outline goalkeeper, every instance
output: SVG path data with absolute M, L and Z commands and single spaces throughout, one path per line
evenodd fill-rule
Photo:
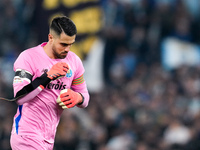
M 75 106 L 82 108 L 87 107 L 89 100 L 89 96 L 86 83 L 83 77 L 84 71 L 83 65 L 79 57 L 74 53 L 70 51 L 70 48 L 75 41 L 77 31 L 74 23 L 68 18 L 64 16 L 57 17 L 52 20 L 48 37 L 48 42 L 45 42 L 35 47 L 26 50 L 21 53 L 15 62 L 14 65 L 15 76 L 13 82 L 14 93 L 15 97 L 21 97 L 17 100 L 18 108 L 13 120 L 13 124 L 10 142 L 13 150 L 52 150 L 53 148 L 56 131 L 62 112 L 65 108 L 71 108 Z

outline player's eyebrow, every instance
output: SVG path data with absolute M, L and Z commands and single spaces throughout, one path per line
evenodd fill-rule
M 61 43 L 62 45 L 66 46 L 74 44 L 76 42 L 74 42 L 69 44 L 65 43 Z

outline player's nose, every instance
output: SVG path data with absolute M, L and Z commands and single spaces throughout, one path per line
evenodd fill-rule
M 68 47 L 65 47 L 65 51 L 68 52 L 69 52 L 70 48 L 70 46 L 66 46 Z

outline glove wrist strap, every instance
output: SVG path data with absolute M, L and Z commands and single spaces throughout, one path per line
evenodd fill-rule
M 82 98 L 82 102 L 77 104 L 78 105 L 80 105 L 84 103 L 84 96 L 80 93 L 78 94 L 80 94 Z

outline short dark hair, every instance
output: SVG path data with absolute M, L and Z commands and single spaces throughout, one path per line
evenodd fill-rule
M 65 16 L 60 16 L 62 17 L 57 17 L 52 20 L 50 27 L 51 30 L 54 30 L 59 36 L 64 30 L 64 33 L 68 35 L 69 36 L 71 36 L 76 35 L 77 31 L 76 26 L 72 20 Z

